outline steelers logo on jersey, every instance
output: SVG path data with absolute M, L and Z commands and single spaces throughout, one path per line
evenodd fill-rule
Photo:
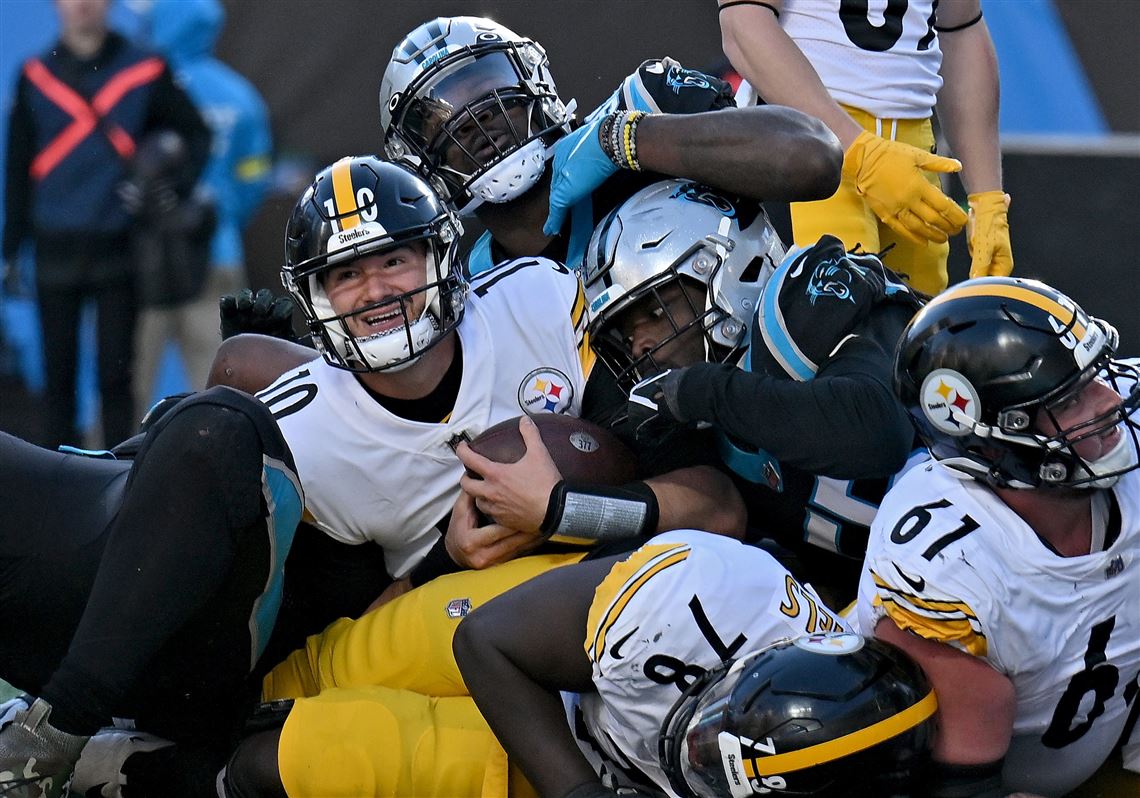
M 551 367 L 543 367 L 530 372 L 519 385 L 518 396 L 519 406 L 528 415 L 543 413 L 563 413 L 570 407 L 574 396 L 573 384 L 568 376 L 559 370 Z

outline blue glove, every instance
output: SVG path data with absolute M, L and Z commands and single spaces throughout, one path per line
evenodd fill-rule
M 583 125 L 553 144 L 552 178 L 550 189 L 550 211 L 543 228 L 544 235 L 554 236 L 561 230 L 569 209 L 591 194 L 617 171 L 618 167 L 602 149 L 599 138 L 599 128 L 607 114 L 592 114 Z

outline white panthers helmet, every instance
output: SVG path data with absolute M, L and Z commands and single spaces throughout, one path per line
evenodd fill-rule
M 605 217 L 596 228 L 587 249 L 583 267 L 589 309 L 591 346 L 626 388 L 662 369 L 653 357 L 656 352 L 694 326 L 701 326 L 707 362 L 734 362 L 748 347 L 759 298 L 766 282 L 785 255 L 785 247 L 759 203 L 725 196 L 710 188 L 690 181 L 673 179 L 660 181 L 643 189 Z M 680 278 L 698 282 L 706 288 L 703 307 L 692 306 L 692 323 L 672 322 L 675 332 L 648 352 L 635 357 L 616 322 L 623 312 L 642 300 L 656 296 L 662 312 L 673 320 L 658 292 Z
M 544 49 L 536 42 L 521 36 L 491 20 L 479 17 L 441 17 L 415 28 L 395 48 L 382 79 L 380 91 L 380 117 L 386 155 L 418 170 L 450 205 L 468 212 L 481 202 L 504 203 L 519 197 L 537 183 L 546 168 L 547 145 L 568 132 L 573 110 L 559 99 Z

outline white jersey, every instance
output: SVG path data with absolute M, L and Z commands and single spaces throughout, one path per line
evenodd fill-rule
M 809 586 L 800 585 L 778 562 L 761 549 L 705 532 L 682 530 L 658 535 L 613 568 L 597 589 L 589 612 L 585 644 L 597 693 L 564 694 L 570 724 L 581 749 L 603 780 L 611 786 L 636 786 L 649 780 L 658 788 L 674 796 L 659 760 L 658 739 L 662 722 L 687 685 L 708 669 L 785 638 L 844 628 Z
M 869 0 L 867 14 L 845 15 L 839 9 L 844 0 L 784 0 L 779 22 L 783 30 L 792 38 L 814 68 L 832 97 L 838 102 L 861 109 L 879 118 L 920 119 L 930 117 L 942 82 L 940 71 L 942 56 L 937 35 L 932 26 L 934 18 L 933 0 L 904 0 L 897 12 L 893 1 L 888 13 L 888 0 Z
M 1017 700 L 1011 748 L 1006 756 L 1003 777 L 1005 788 L 1052 796 L 1068 792 L 1090 776 L 1105 759 L 1121 735 L 1140 676 L 1140 470 L 1124 474 L 1112 491 L 1116 503 L 1105 502 L 1102 528 L 1111 545 L 1084 556 L 1060 557 L 1044 545 L 1031 528 L 986 486 L 935 463 L 911 470 L 887 495 L 873 524 L 858 601 L 858 626 L 867 635 L 884 612 L 902 628 L 958 647 L 984 659 L 1013 682 Z
M 410 421 L 388 411 L 365 390 L 353 374 L 318 359 L 285 374 L 257 395 L 273 412 L 292 451 L 306 499 L 306 518 L 338 541 L 355 544 L 373 541 L 384 549 L 388 571 L 395 579 L 404 576 L 434 546 L 440 535 L 437 525 L 451 510 L 458 495 L 463 467 L 450 446 L 465 436 L 472 439 L 488 427 L 514 416 L 547 412 L 579 415 L 587 370 L 593 362 L 585 335 L 585 295 L 578 278 L 564 267 L 546 259 L 529 258 L 508 262 L 479 276 L 470 286 L 463 319 L 457 329 L 463 357 L 461 383 L 452 413 L 437 423 Z

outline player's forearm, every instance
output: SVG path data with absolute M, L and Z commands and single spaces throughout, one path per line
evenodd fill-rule
M 637 130 L 637 156 L 642 169 L 694 180 L 743 197 L 770 200 L 803 201 L 826 198 L 834 193 L 840 178 L 842 152 L 836 139 L 820 121 L 788 107 L 765 106 L 722 110 L 690 115 L 674 114 L 651 115 L 642 121 Z
M 810 472 L 841 479 L 877 478 L 891 475 L 904 465 L 914 436 L 907 416 L 882 380 L 859 374 L 823 375 L 805 383 L 710 364 L 692 367 L 682 380 L 678 397 L 685 419 L 708 422 L 731 437 L 771 454 L 784 463 Z
M 1016 699 L 1013 683 L 983 659 L 970 655 L 951 646 L 901 629 L 888 616 L 879 620 L 874 629 L 874 636 L 899 647 L 922 667 L 938 697 L 939 731 L 932 752 L 934 761 L 947 765 L 983 765 L 1001 760 L 1007 752 L 1012 735 Z
M 821 119 L 839 139 L 844 152 L 863 129 L 832 99 L 813 67 L 794 42 L 779 26 L 774 14 L 762 7 L 744 5 L 731 7 L 720 12 L 723 49 L 736 71 L 754 87 L 765 102 L 789 106 Z
M 675 529 L 694 528 L 739 539 L 743 537 L 747 521 L 747 515 L 743 500 L 733 483 L 725 474 L 710 466 L 695 466 L 674 471 L 645 480 L 657 497 L 659 509 L 657 533 Z
M 1002 188 L 998 121 L 1000 96 L 997 59 L 989 32 L 983 20 L 965 29 L 946 33 L 941 36 L 943 59 L 941 72 L 944 82 L 938 97 L 938 112 L 941 125 L 952 150 L 951 155 L 963 162 L 961 177 L 968 194 Z

